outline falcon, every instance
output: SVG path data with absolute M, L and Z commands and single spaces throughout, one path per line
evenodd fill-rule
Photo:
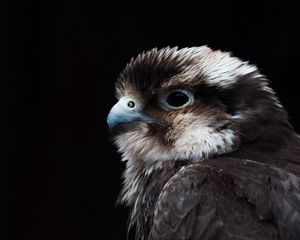
M 234 56 L 230 53 L 212 49 L 206 46 L 188 48 L 168 47 L 161 49 L 156 48 L 142 53 L 128 63 L 116 83 L 116 95 L 118 100 L 108 114 L 107 121 L 111 131 L 113 140 L 126 165 L 123 177 L 124 181 L 118 202 L 128 206 L 131 210 L 128 229 L 135 229 L 136 239 L 202 239 L 300 239 L 300 139 L 289 122 L 287 113 L 271 87 L 268 79 L 260 73 L 257 67 Z

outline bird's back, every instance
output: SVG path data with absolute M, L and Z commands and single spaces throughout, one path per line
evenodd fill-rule
M 155 206 L 153 221 L 150 234 L 150 239 L 298 239 L 300 235 L 300 219 L 299 198 L 298 194 L 300 185 L 300 179 L 279 168 L 268 165 L 247 160 L 232 158 L 217 158 L 205 162 L 188 165 L 177 172 L 165 185 L 160 193 Z

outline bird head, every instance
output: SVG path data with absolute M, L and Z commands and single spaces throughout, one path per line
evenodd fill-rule
M 112 108 L 107 118 L 109 127 L 116 130 L 113 138 L 124 160 L 136 159 L 140 161 L 151 162 L 174 160 L 192 160 L 199 161 L 235 151 L 244 145 L 257 141 L 267 141 L 280 133 L 276 133 L 276 127 L 286 122 L 286 115 L 265 77 L 259 73 L 257 67 L 234 57 L 229 53 L 211 49 L 206 46 L 187 48 L 172 48 L 154 49 L 140 54 L 129 62 L 121 74 L 116 84 L 116 93 L 118 101 Z

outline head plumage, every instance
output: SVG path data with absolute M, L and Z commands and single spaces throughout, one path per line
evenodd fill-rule
M 253 78 L 258 78 L 262 77 L 255 66 L 243 61 L 236 57 L 232 57 L 229 52 L 215 51 L 206 46 L 199 47 L 184 48 L 172 47 L 174 48 L 167 47 L 159 50 L 156 48 L 139 54 L 136 58 L 132 58 L 120 75 L 116 87 L 117 96 L 119 97 L 131 91 L 150 92 L 154 91 L 158 87 L 171 87 L 181 85 L 186 85 L 193 86 L 201 84 L 201 83 L 226 89 L 233 85 L 239 77 L 249 75 Z

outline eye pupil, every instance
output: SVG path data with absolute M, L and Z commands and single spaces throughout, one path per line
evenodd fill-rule
M 166 101 L 169 105 L 174 107 L 178 107 L 182 106 L 189 101 L 189 98 L 185 93 L 177 91 L 175 91 L 170 94 L 169 95 L 166 100 Z
M 134 101 L 129 101 L 127 104 L 129 108 L 134 108 L 135 106 L 135 105 Z

